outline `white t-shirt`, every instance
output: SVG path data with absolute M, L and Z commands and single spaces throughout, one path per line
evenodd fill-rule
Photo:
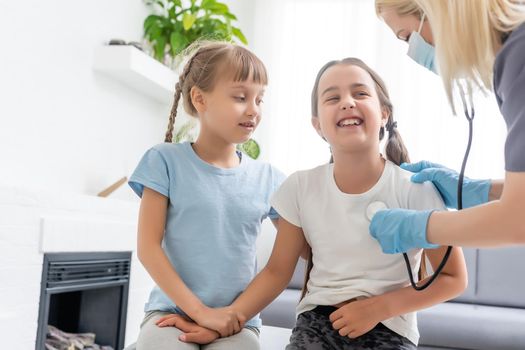
M 314 309 L 317 305 L 334 305 L 358 296 L 375 296 L 407 286 L 409 281 L 405 263 L 402 255 L 383 254 L 380 245 L 369 233 L 369 220 L 366 213 L 368 206 L 374 202 L 384 203 L 388 208 L 433 209 L 444 209 L 445 207 L 439 194 L 431 183 L 417 184 L 410 182 L 411 173 L 400 168 L 388 160 L 379 181 L 367 192 L 360 194 L 347 194 L 340 191 L 335 182 L 333 174 L 333 164 L 323 165 L 310 170 L 296 172 L 287 179 L 273 196 L 271 203 L 281 217 L 302 229 L 306 239 L 312 249 L 313 266 L 307 286 L 308 292 L 297 307 L 297 314 Z M 391 318 L 382 322 L 386 327 L 407 338 L 417 345 L 419 337 L 416 314 L 411 313 Z M 415 277 L 419 269 L 422 250 L 413 250 L 408 253 Z

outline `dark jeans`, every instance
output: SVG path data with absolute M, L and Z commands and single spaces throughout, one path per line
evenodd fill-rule
M 367 333 L 355 339 L 341 336 L 337 330 L 333 329 L 332 324 L 329 319 L 329 314 L 336 309 L 332 307 L 320 306 L 313 310 L 305 312 L 299 315 L 297 321 L 290 338 L 290 343 L 285 350 L 345 350 L 349 349 L 354 350 L 414 350 L 418 348 L 406 338 L 389 329 L 380 323 L 373 329 Z

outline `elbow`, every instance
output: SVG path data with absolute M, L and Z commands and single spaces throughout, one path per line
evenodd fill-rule
M 456 298 L 457 297 L 464 293 L 468 287 L 468 275 L 466 271 L 463 273 L 461 273 L 454 276 L 448 276 L 452 279 L 449 280 L 449 285 L 448 289 L 450 293 L 450 299 Z
M 285 289 L 292 278 L 293 272 L 289 273 L 278 266 L 271 264 L 267 264 L 260 273 L 264 274 L 270 277 L 276 287 L 281 291 Z
M 146 256 L 145 255 L 144 250 L 139 247 L 137 249 L 137 257 L 139 261 L 140 261 L 142 265 L 145 265 Z
M 468 275 L 466 274 L 460 278 L 458 282 L 458 291 L 457 296 L 458 296 L 464 293 L 467 289 L 469 284 L 468 281 Z
M 468 279 L 459 278 L 454 281 L 454 283 L 449 287 L 449 291 L 450 293 L 448 299 L 449 300 L 453 299 L 458 297 L 464 293 L 468 287 Z
M 515 238 L 515 243 L 519 245 L 525 245 L 525 222 L 521 220 L 520 219 L 519 225 L 520 225 Z
M 150 260 L 151 254 L 151 248 L 145 247 L 144 244 L 139 244 L 137 247 L 137 258 L 145 268 Z
M 520 220 L 513 225 L 515 227 L 509 227 L 509 232 L 511 232 L 510 236 L 510 240 L 509 244 L 514 245 L 525 245 L 525 221 L 521 221 L 521 219 L 518 219 Z

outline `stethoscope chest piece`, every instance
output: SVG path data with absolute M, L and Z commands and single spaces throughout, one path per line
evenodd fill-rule
M 374 201 L 369 204 L 366 210 L 366 216 L 369 221 L 371 221 L 373 217 L 377 212 L 381 210 L 388 209 L 387 205 L 383 202 L 379 201 Z

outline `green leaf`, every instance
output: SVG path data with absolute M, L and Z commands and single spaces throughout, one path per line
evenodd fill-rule
M 155 58 L 161 62 L 163 62 L 165 53 L 166 41 L 165 37 L 161 36 L 157 37 L 159 38 L 156 38 L 154 44 L 153 42 L 153 46 Z
M 224 14 L 225 17 L 231 20 L 237 20 L 237 17 L 231 13 L 229 12 L 228 12 Z
M 147 32 L 150 27 L 156 23 L 161 19 L 161 17 L 157 15 L 149 15 L 144 21 L 144 22 L 143 26 L 145 31 Z
M 188 46 L 190 42 L 189 42 L 188 38 L 181 33 L 179 32 L 173 32 L 171 35 L 170 39 L 170 43 L 171 51 L 173 57 L 177 55 Z
M 183 24 L 184 30 L 189 30 L 192 26 L 194 23 L 197 17 L 192 14 L 186 12 L 183 16 Z
M 240 41 L 246 45 L 248 44 L 248 42 L 246 38 L 240 29 L 232 26 L 232 31 L 233 35 L 237 37 Z
M 251 157 L 253 159 L 257 159 L 260 155 L 260 147 L 256 141 L 252 139 L 250 139 L 244 143 L 239 145 L 239 149 L 244 153 Z
M 220 0 L 143 0 L 152 5 L 152 10 L 157 10 L 144 20 L 144 37 L 153 45 L 153 54 L 160 62 L 164 61 L 166 52 L 172 56 L 176 56 L 190 44 L 194 41 L 203 38 L 231 41 L 233 37 L 240 42 L 247 44 L 247 40 L 240 29 L 232 26 L 230 22 L 238 20 L 236 16 L 230 12 L 228 6 Z
M 216 3 L 210 5 L 207 9 L 213 13 L 216 14 L 222 15 L 229 12 L 229 10 L 228 6 L 222 3 L 220 3 L 216 2 Z
M 200 7 L 205 10 L 207 10 L 216 3 L 216 0 L 203 0 Z

